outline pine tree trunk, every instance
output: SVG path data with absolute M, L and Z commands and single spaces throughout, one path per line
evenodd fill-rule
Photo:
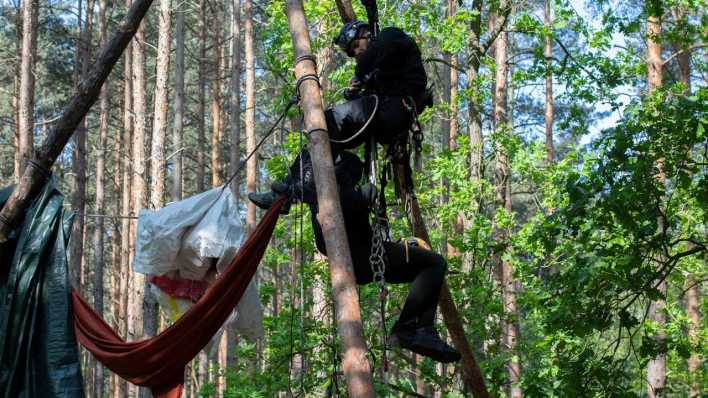
M 647 31 L 647 84 L 650 92 L 662 86 L 662 76 L 663 62 L 661 54 L 661 45 L 657 37 L 661 34 L 661 10 L 654 8 L 658 6 L 652 1 L 647 1 L 648 10 Z M 664 388 L 666 383 L 666 353 L 660 353 L 649 361 L 647 365 L 647 389 L 648 397 L 652 398 L 665 396 Z M 648 318 L 658 324 L 659 331 L 655 337 L 660 343 L 667 337 L 664 329 L 666 321 L 665 304 L 664 298 L 651 302 Z M 657 163 L 658 173 L 658 183 L 663 186 L 665 179 L 665 174 L 663 168 L 663 160 L 659 159 Z M 666 281 L 661 281 L 656 288 L 664 297 L 666 293 Z M 663 217 L 657 217 L 657 226 L 660 233 L 665 229 Z M 660 267 L 664 259 L 661 254 L 656 267 Z
M 222 22 L 223 8 L 221 2 L 213 3 L 214 11 L 211 22 L 213 31 L 212 33 L 213 41 L 214 57 L 216 61 L 214 67 L 214 74 L 212 82 L 212 99 L 211 110 L 212 124 L 211 147 L 211 160 L 212 186 L 218 186 L 222 184 L 222 179 L 221 174 L 222 170 L 221 149 L 222 134 L 221 125 L 221 92 L 223 63 L 222 48 Z
M 205 191 L 205 128 L 205 80 L 206 44 L 206 32 L 205 21 L 206 15 L 205 0 L 199 0 L 199 14 L 198 21 L 199 43 L 198 76 L 198 90 L 197 94 L 198 98 L 197 115 L 197 163 L 196 184 L 198 193 Z
M 19 133 L 19 175 L 21 175 L 24 171 L 26 161 L 32 158 L 34 147 L 34 98 L 36 59 L 38 11 L 39 6 L 37 0 L 25 0 L 22 4 L 22 39 L 21 56 L 19 94 L 19 125 L 18 129 Z
M 301 86 L 302 100 L 306 130 L 310 132 L 309 139 L 318 199 L 320 206 L 318 218 L 322 228 L 330 264 L 331 278 L 336 309 L 338 329 L 343 347 L 343 357 L 342 366 L 346 378 L 350 396 L 358 398 L 375 396 L 371 371 L 366 355 L 367 349 L 363 334 L 363 329 L 350 252 L 343 223 L 342 212 L 335 181 L 332 156 L 329 144 L 320 90 L 315 81 L 304 81 Z M 286 5 L 286 12 L 296 57 L 300 57 L 311 54 L 309 34 L 301 0 L 287 0 Z M 312 61 L 302 60 L 295 65 L 296 78 L 316 73 L 316 66 Z
M 109 117 L 108 85 L 106 84 L 102 89 L 100 96 L 100 115 L 99 140 L 97 146 L 96 173 L 95 182 L 96 180 L 95 213 L 101 215 L 104 211 L 104 179 Z M 93 243 L 95 260 L 94 265 L 94 310 L 102 316 L 104 311 L 104 287 L 103 283 L 104 265 L 104 217 L 98 217 L 95 222 Z M 106 33 L 106 14 L 107 0 L 99 0 L 99 22 L 100 46 L 105 46 L 107 40 Z M 103 397 L 104 384 L 103 367 L 99 361 L 95 361 L 94 372 L 94 396 Z
M 133 133 L 133 105 L 132 50 L 132 45 L 128 45 L 125 50 L 124 67 L 124 90 L 123 113 L 123 148 L 122 183 L 121 214 L 128 216 L 132 213 L 132 149 L 131 145 Z M 121 253 L 119 295 L 119 309 L 120 335 L 126 337 L 128 332 L 128 304 L 130 272 L 129 268 L 131 247 L 130 239 L 132 222 L 124 217 L 121 221 Z M 128 397 L 128 385 L 125 380 L 119 379 L 119 388 L 115 391 L 114 398 Z M 126 0 L 126 5 L 130 5 L 131 0 Z
M 499 258 L 499 270 L 503 309 L 502 322 L 502 341 L 509 358 L 506 366 L 509 383 L 509 397 L 514 398 L 521 397 L 522 393 L 519 385 L 521 367 L 517 356 L 518 312 L 516 305 L 516 292 L 512 264 L 506 260 Z M 508 32 L 501 32 L 495 42 L 495 53 L 496 71 L 494 97 L 495 97 L 494 118 L 496 133 L 499 137 L 511 134 L 511 127 L 508 122 L 507 82 L 508 68 L 507 60 L 508 40 Z M 508 156 L 500 138 L 496 142 L 495 188 L 497 204 L 508 212 L 512 211 L 511 192 L 511 173 Z M 509 230 L 499 230 L 497 239 L 503 244 L 509 240 Z M 505 7 L 506 3 L 499 6 Z
M 21 166 L 20 133 L 20 117 L 19 107 L 20 78 L 16 74 L 13 78 L 13 87 L 11 105 L 13 120 L 13 162 L 13 183 L 18 184 L 21 174 L 20 170 Z M 14 52 L 17 60 L 23 60 L 21 50 L 22 36 L 21 27 L 22 13 L 20 8 L 18 8 L 15 17 L 15 29 L 16 33 L 15 48 Z M 15 61 L 13 66 L 21 70 L 21 61 Z
M 244 39 L 246 70 L 246 98 L 245 121 L 246 145 L 246 153 L 249 154 L 254 150 L 256 145 L 255 128 L 255 68 L 254 45 L 253 10 L 253 4 L 252 0 L 244 0 L 244 7 L 245 18 L 244 27 Z M 257 157 L 253 156 L 247 161 L 246 174 L 246 192 L 256 192 Z M 256 221 L 256 211 L 255 204 L 248 200 L 246 221 L 247 227 L 247 234 L 249 234 L 255 229 Z
M 232 7 L 231 30 L 232 39 L 231 56 L 231 71 L 229 113 L 230 115 L 231 149 L 229 150 L 230 174 L 235 173 L 239 163 L 241 139 L 240 132 L 241 131 L 240 120 L 241 109 L 240 100 L 241 68 L 241 45 L 240 22 L 240 0 L 232 0 Z M 237 204 L 240 203 L 240 189 L 239 178 L 234 178 L 230 184 L 230 188 Z
M 182 180 L 183 162 L 182 157 L 182 146 L 184 115 L 184 77 L 185 73 L 184 56 L 185 37 L 184 36 L 184 15 L 186 11 L 186 7 L 182 6 L 176 10 L 175 41 L 176 50 L 175 57 L 175 78 L 174 125 L 172 137 L 173 166 L 172 173 L 172 200 L 177 201 L 181 200 L 183 187 Z
M 151 177 L 150 206 L 154 209 L 159 209 L 164 205 L 165 189 L 165 139 L 167 131 L 169 69 L 171 45 L 171 0 L 160 0 L 159 24 L 158 29 L 158 47 L 157 52 L 154 103 L 154 111 L 152 131 L 151 162 Z
M 72 196 L 71 200 L 72 210 L 81 216 L 74 217 L 69 245 L 70 257 L 70 272 L 72 284 L 78 291 L 82 291 L 83 270 L 82 266 L 83 254 L 83 235 L 85 219 L 83 215 L 85 211 L 86 187 L 86 121 L 85 115 L 74 136 L 75 144 L 72 156 L 72 167 L 74 175 Z M 78 87 L 81 78 L 85 77 L 86 67 L 88 60 L 87 38 L 91 38 L 89 30 L 91 18 L 87 14 L 86 25 L 82 27 L 82 1 L 78 2 L 78 15 L 77 36 L 81 39 L 77 42 L 76 53 L 76 62 L 74 71 L 75 83 Z M 89 4 L 93 5 L 93 0 L 88 0 Z
M 483 145 L 481 127 L 481 106 L 477 97 L 474 93 L 477 93 L 476 87 L 482 55 L 480 49 L 482 1 L 474 1 L 474 13 L 470 25 L 470 32 L 468 38 L 468 46 L 471 54 L 467 70 L 467 88 L 470 93 L 473 93 L 470 97 L 468 105 L 468 127 L 470 138 L 470 177 L 473 182 L 480 183 L 482 176 L 482 159 Z M 472 205 L 473 212 L 479 209 L 479 197 L 474 197 Z M 475 253 L 472 253 L 472 261 L 474 261 Z
M 545 126 L 545 137 L 546 159 L 547 163 L 551 164 L 554 160 L 553 125 L 553 86 L 552 63 L 552 56 L 551 35 L 547 34 L 544 39 L 544 55 L 546 63 L 546 71 L 545 110 L 544 116 Z M 545 0 L 544 13 L 544 26 L 549 32 L 552 29 L 550 0 Z
M 132 197 L 134 201 L 132 208 L 135 215 L 147 205 L 146 162 L 145 138 L 146 128 L 146 91 L 144 70 L 145 58 L 145 27 L 143 22 L 137 30 L 133 44 L 132 64 L 133 72 L 133 114 L 134 120 L 132 141 L 133 145 L 132 158 L 133 171 L 132 176 Z M 143 307 L 145 300 L 145 276 L 130 270 L 128 314 L 128 336 L 130 340 L 139 340 L 143 335 Z M 136 242 L 136 225 L 132 223 L 130 233 L 130 244 Z M 134 254 L 131 247 L 131 262 Z

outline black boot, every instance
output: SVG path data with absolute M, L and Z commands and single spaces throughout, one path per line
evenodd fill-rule
M 260 193 L 252 192 L 248 194 L 248 199 L 252 202 L 258 207 L 265 210 L 269 209 L 277 200 L 280 195 L 272 190 L 271 191 Z M 287 201 L 280 210 L 280 214 L 288 214 L 291 205 L 291 201 Z
M 414 322 L 397 323 L 392 330 L 389 340 L 389 346 L 404 348 L 442 363 L 448 363 L 460 361 L 461 356 L 457 351 L 442 340 L 433 326 L 417 327 Z

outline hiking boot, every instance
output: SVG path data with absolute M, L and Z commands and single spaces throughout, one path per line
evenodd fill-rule
M 459 353 L 440 338 L 438 333 L 433 326 L 417 327 L 409 323 L 407 324 L 396 324 L 391 332 L 388 342 L 391 347 L 400 347 L 430 358 L 438 362 L 445 363 L 458 362 L 461 357 Z
M 248 194 L 248 199 L 252 202 L 258 207 L 262 209 L 267 210 L 276 202 L 280 195 L 272 190 L 267 192 L 261 193 L 252 192 Z M 291 201 L 287 201 L 280 210 L 280 214 L 288 214 L 291 205 Z

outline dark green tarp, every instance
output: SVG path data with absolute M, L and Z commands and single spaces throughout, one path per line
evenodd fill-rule
M 0 244 L 0 398 L 67 397 L 84 397 L 76 339 L 73 325 L 68 273 L 67 248 L 72 216 L 63 210 L 63 196 L 50 180 L 39 194 L 27 212 L 20 230 L 9 242 Z M 12 189 L 5 188 L 0 191 L 0 207 L 4 204 Z

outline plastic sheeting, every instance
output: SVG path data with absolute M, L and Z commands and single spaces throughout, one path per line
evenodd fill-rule
M 142 209 L 139 214 L 135 259 L 132 264 L 134 270 L 141 273 L 160 276 L 165 275 L 178 282 L 201 281 L 208 280 L 213 277 L 214 270 L 210 268 L 216 258 L 215 268 L 221 274 L 234 257 L 242 243 L 245 233 L 239 210 L 230 190 L 218 187 L 181 201 L 171 203 L 159 210 Z M 236 330 L 242 335 L 253 340 L 263 336 L 262 309 L 256 284 L 252 281 L 228 322 L 235 322 Z M 190 307 L 195 298 L 190 301 L 168 289 L 151 289 L 154 296 L 171 319 L 176 319 Z M 220 333 L 216 333 L 215 340 L 220 339 Z
M 72 319 L 66 252 L 72 217 L 62 209 L 63 197 L 55 188 L 54 183 L 49 181 L 33 202 L 26 214 L 20 231 L 7 242 L 0 245 L 0 397 L 8 398 L 25 397 L 84 397 L 77 346 Z M 0 189 L 0 209 L 9 196 L 11 188 Z

